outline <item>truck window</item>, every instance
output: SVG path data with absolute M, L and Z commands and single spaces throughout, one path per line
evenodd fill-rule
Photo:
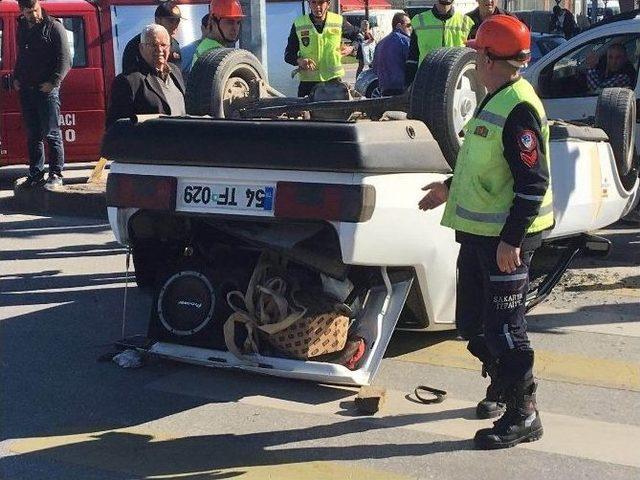
M 77 17 L 63 17 L 58 19 L 60 19 L 66 31 L 69 44 L 73 68 L 83 67 L 87 66 L 86 48 L 84 22 L 83 18 Z

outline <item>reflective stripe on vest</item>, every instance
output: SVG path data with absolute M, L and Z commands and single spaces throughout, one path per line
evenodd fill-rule
M 317 63 L 317 69 L 312 71 L 299 71 L 300 81 L 322 82 L 344 76 L 345 72 L 342 64 L 341 45 L 343 17 L 332 12 L 328 12 L 322 33 L 318 33 L 309 16 L 305 15 L 299 17 L 295 20 L 294 25 L 299 43 L 298 58 L 311 58 Z
M 431 10 L 414 16 L 412 20 L 412 25 L 417 38 L 419 51 L 419 62 L 421 62 L 428 53 L 440 47 L 460 47 L 464 46 L 473 25 L 473 20 L 466 15 L 456 12 L 448 19 L 444 21 L 438 19 Z
M 454 176 L 442 221 L 443 225 L 459 231 L 486 236 L 499 236 L 506 221 L 515 196 L 541 203 L 538 215 L 527 229 L 527 233 L 538 232 L 553 226 L 553 209 L 551 183 L 543 197 L 513 192 L 513 177 L 504 153 L 502 134 L 506 120 L 513 109 L 521 103 L 529 104 L 541 120 L 541 133 L 544 144 L 545 160 L 550 172 L 549 130 L 544 109 L 532 86 L 525 79 L 519 79 L 511 85 L 501 90 L 478 112 L 474 116 L 464 128 L 464 141 L 457 159 Z
M 199 58 L 211 50 L 222 48 L 226 48 L 222 44 L 215 40 L 210 38 L 204 38 L 198 45 L 194 54 L 192 64 L 192 68 L 196 62 Z

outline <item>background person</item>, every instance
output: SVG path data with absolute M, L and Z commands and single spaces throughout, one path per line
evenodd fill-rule
M 19 93 L 24 125 L 26 130 L 29 159 L 29 173 L 25 181 L 20 184 L 20 188 L 32 188 L 45 184 L 44 175 L 45 150 L 43 140 L 46 139 L 49 147 L 49 175 L 46 182 L 48 187 L 54 188 L 62 185 L 62 173 L 64 165 L 64 148 L 60 125 L 60 86 L 71 66 L 69 47 L 66 32 L 61 22 L 48 15 L 37 0 L 19 0 L 20 16 L 18 20 L 17 38 L 18 54 L 14 72 L 13 86 Z
M 635 75 L 635 71 L 631 63 L 629 62 L 626 50 L 622 44 L 612 44 L 607 49 L 605 61 L 601 61 L 595 53 L 591 52 L 586 58 L 586 63 L 588 68 L 586 76 L 587 83 L 589 90 L 596 91 L 604 88 L 613 87 L 623 87 L 633 89 Z
M 169 62 L 170 50 L 170 35 L 162 25 L 152 24 L 144 27 L 140 36 L 139 49 L 141 60 L 138 70 L 128 74 L 122 73 L 115 78 L 112 87 L 111 99 L 106 121 L 107 127 L 111 126 L 118 118 L 130 118 L 136 114 L 163 114 L 179 116 L 186 114 L 184 98 L 185 86 L 180 70 L 175 64 Z
M 574 36 L 579 32 L 575 17 L 569 10 L 560 6 L 561 0 L 556 0 L 556 4 L 553 8 L 553 14 L 550 20 L 549 31 L 551 33 L 558 33 L 563 35 L 567 39 L 568 39 Z
M 356 73 L 356 79 L 364 69 L 370 67 L 371 62 L 373 61 L 376 44 L 370 25 L 369 21 L 365 20 L 362 20 L 360 26 L 360 33 L 358 37 L 359 39 L 357 43 L 358 48 L 357 50 L 356 57 L 358 61 L 358 65 Z
M 497 0 L 477 0 L 478 7 L 467 14 L 473 21 L 473 25 L 470 32 L 469 31 L 468 39 L 474 39 L 477 31 L 477 30 L 482 22 L 492 15 L 499 14 L 503 14 L 510 15 L 510 13 L 502 9 L 497 6 Z
M 408 55 L 412 26 L 409 16 L 404 13 L 396 13 L 392 20 L 392 24 L 393 28 L 392 32 L 380 41 L 376 48 L 373 62 L 371 66 L 378 78 L 379 90 L 383 96 L 396 95 L 402 94 L 405 88 L 405 66 Z
M 473 21 L 469 16 L 456 12 L 453 6 L 453 0 L 438 0 L 432 9 L 414 16 L 411 22 L 413 29 L 411 37 L 409 52 L 406 64 L 406 80 L 409 84 L 413 81 L 419 65 L 428 53 L 438 48 L 445 47 L 463 47 L 473 26 Z
M 181 48 L 181 54 L 182 58 L 181 65 L 181 70 L 184 78 L 186 78 L 190 72 L 196 50 L 201 41 L 207 36 L 209 24 L 209 15 L 207 12 L 201 19 L 201 37 L 193 42 Z
M 351 25 L 340 15 L 329 11 L 329 0 L 309 0 L 310 14 L 300 16 L 294 21 L 289 35 L 284 57 L 285 62 L 299 69 L 300 82 L 297 96 L 302 97 L 309 95 L 314 86 L 320 83 L 340 81 L 345 73 L 342 63 L 342 37 L 354 41 L 358 40 L 359 29 Z
M 434 208 L 447 201 L 441 224 L 455 229 L 459 244 L 456 319 L 459 334 L 469 341 L 467 349 L 483 363 L 483 369 L 490 374 L 492 383 L 485 399 L 478 404 L 477 415 L 482 419 L 504 414 L 492 427 L 478 431 L 473 439 L 478 447 L 487 449 L 511 447 L 524 441 L 533 441 L 542 437 L 543 429 L 536 403 L 536 386 L 533 375 L 534 353 L 528 338 L 525 317 L 525 303 L 529 282 L 529 266 L 533 251 L 541 242 L 541 232 L 553 226 L 554 220 L 550 181 L 549 130 L 543 105 L 532 86 L 518 74 L 519 70 L 530 58 L 530 31 L 517 18 L 504 15 L 493 15 L 482 23 L 474 40 L 470 40 L 466 45 L 477 50 L 477 76 L 489 92 L 465 128 L 465 135 L 451 183 L 437 182 L 422 188 L 428 192 L 418 204 L 424 210 Z
M 209 51 L 220 48 L 234 48 L 240 34 L 241 22 L 244 17 L 242 8 L 238 0 L 212 0 L 210 7 L 209 23 L 207 29 L 207 34 L 197 47 L 192 63 L 192 67 L 199 58 Z
M 180 46 L 178 42 L 175 38 L 179 24 L 182 18 L 180 9 L 174 2 L 163 2 L 155 9 L 155 23 L 164 27 L 169 33 L 171 40 L 171 50 L 169 56 L 169 61 L 180 67 L 182 59 Z M 140 36 L 136 34 L 127 44 L 123 53 L 122 64 L 122 73 L 130 73 L 137 70 L 139 65 L 145 66 L 139 52 Z

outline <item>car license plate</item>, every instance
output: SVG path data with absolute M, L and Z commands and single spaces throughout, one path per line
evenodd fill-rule
M 220 211 L 236 211 L 244 213 L 250 212 L 263 215 L 272 215 L 275 195 L 275 185 L 254 185 L 228 184 L 224 183 L 218 184 L 206 184 L 198 182 L 181 181 L 178 186 L 178 208 L 193 210 Z

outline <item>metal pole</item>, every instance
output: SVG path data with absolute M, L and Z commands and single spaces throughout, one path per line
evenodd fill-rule
M 267 57 L 266 24 L 266 4 L 265 0 L 240 0 L 243 9 L 246 16 L 242 23 L 242 28 L 240 38 L 240 47 L 250 51 L 256 56 L 267 71 Z
M 365 18 L 368 22 L 369 18 L 369 0 L 364 0 L 365 14 Z

